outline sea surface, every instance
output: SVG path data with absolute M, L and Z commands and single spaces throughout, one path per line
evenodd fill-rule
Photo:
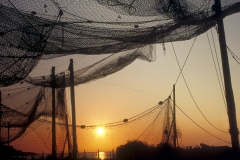
M 86 157 L 86 158 L 101 159 L 99 160 L 109 159 L 113 158 L 114 153 L 110 151 L 108 152 L 96 151 L 98 152 L 78 152 L 78 153 L 77 157 L 80 158 Z M 27 156 L 27 160 L 28 159 L 30 160 L 34 158 L 35 159 L 40 159 L 44 158 L 44 159 L 48 157 L 48 156 L 52 154 L 40 154 L 42 155 Z M 61 153 L 57 154 L 57 158 L 64 158 L 68 156 L 68 153 L 60 154 Z

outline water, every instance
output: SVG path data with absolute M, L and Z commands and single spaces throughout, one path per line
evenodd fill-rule
M 78 153 L 77 157 L 80 158 L 86 157 L 87 158 L 98 159 L 100 160 L 109 159 L 113 158 L 113 154 L 114 154 L 112 150 L 112 152 L 108 151 L 110 152 L 103 152 L 99 151 L 99 155 L 98 156 L 98 152 L 78 152 Z M 52 154 L 40 154 L 42 155 L 27 156 L 27 160 L 28 159 L 30 160 L 34 158 L 35 159 L 43 159 L 43 158 L 45 159 L 50 155 Z M 68 153 L 64 153 L 63 155 L 59 153 L 58 155 L 57 153 L 57 157 L 60 158 L 64 157 L 62 158 L 64 158 L 68 156 Z
M 85 152 L 86 159 L 87 158 L 93 158 L 98 159 L 99 157 L 100 160 L 109 159 L 112 157 L 110 152 L 99 152 L 99 154 L 98 156 L 98 152 Z M 79 158 L 83 158 L 84 156 L 84 152 L 80 153 L 78 155 Z

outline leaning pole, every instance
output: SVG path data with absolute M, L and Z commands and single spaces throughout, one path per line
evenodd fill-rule
M 0 144 L 2 141 L 1 137 L 1 133 L 2 121 L 1 123 L 2 115 L 2 108 L 1 110 L 2 106 L 2 97 L 1 99 L 2 95 L 2 92 L 0 90 Z
M 227 53 L 226 44 L 225 34 L 223 21 L 222 14 L 221 1 L 219 0 L 215 0 L 215 4 L 213 7 L 214 12 L 215 10 L 215 15 L 217 19 L 218 32 L 219 36 L 219 41 L 221 53 L 222 64 L 224 79 L 225 90 L 225 94 L 227 105 L 227 107 L 229 122 L 230 129 L 229 130 L 231 138 L 232 146 L 233 149 L 235 150 L 239 150 L 239 141 L 238 137 L 239 133 L 237 126 L 237 122 L 235 104 L 234 97 L 232 88 L 230 71 L 228 57 Z
M 72 122 L 73 138 L 73 160 L 76 160 L 77 158 L 77 144 L 76 129 L 76 120 L 75 105 L 75 98 L 74 83 L 74 78 L 73 63 L 73 59 L 70 59 L 70 63 L 69 67 L 70 75 L 71 91 L 71 98 L 72 114 Z
M 175 90 L 175 83 L 173 86 L 173 117 L 174 131 L 174 142 L 173 140 L 174 148 L 178 147 L 177 146 L 177 136 L 176 121 L 176 105 Z
M 55 79 L 56 81 L 55 76 L 55 67 L 52 67 L 52 75 L 51 73 L 52 79 L 52 83 L 51 81 L 52 85 L 52 158 L 55 160 L 56 158 L 56 128 L 55 117 L 56 119 L 55 112 L 56 114 L 55 110 L 56 112 L 55 99 L 55 86 L 56 82 Z

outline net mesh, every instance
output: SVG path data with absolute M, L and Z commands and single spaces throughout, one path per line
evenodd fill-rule
M 44 76 L 36 70 L 32 71 L 36 66 L 43 61 L 45 67 L 44 70 L 48 70 L 53 65 L 57 65 L 57 60 L 49 60 L 58 57 L 65 57 L 65 61 L 68 60 L 68 56 L 76 54 L 85 55 L 91 55 L 91 59 L 96 60 L 94 64 L 90 59 L 87 62 L 79 61 L 85 64 L 75 72 L 79 72 L 78 77 L 83 72 L 88 72 L 88 76 L 81 77 L 74 83 L 79 84 L 95 79 L 103 77 L 116 71 L 128 65 L 137 58 L 153 61 L 155 56 L 152 47 L 153 44 L 187 40 L 206 31 L 216 24 L 216 20 L 215 11 L 211 10 L 215 2 L 214 0 L 149 0 L 68 0 L 44 0 L 40 1 L 34 0 L 1 0 L 0 5 L 0 61 L 1 65 L 0 72 L 1 77 L 0 86 L 7 86 L 18 82 L 26 78 L 31 71 L 34 75 L 33 82 L 37 76 Z M 221 1 L 223 11 L 221 16 L 224 17 L 234 13 L 239 12 L 240 0 L 229 0 L 227 1 Z M 95 69 L 100 72 L 94 73 L 91 68 L 96 65 Z
M 128 119 L 124 119 L 123 121 L 105 124 L 88 126 L 82 125 L 78 125 L 76 129 L 77 131 L 77 136 L 78 152 L 92 152 L 100 150 L 105 152 L 117 149 L 117 147 L 130 141 L 138 140 L 146 143 L 150 145 L 155 146 L 161 143 L 166 143 L 173 144 L 173 119 L 171 99 L 166 99 L 165 101 L 161 102 L 157 105 L 142 113 Z M 21 126 L 13 126 L 11 120 L 9 126 L 3 125 L 1 137 L 3 141 L 7 141 L 8 135 L 8 131 L 9 129 L 11 144 L 14 148 L 25 151 L 39 154 L 46 153 L 51 153 L 52 131 L 52 127 L 51 118 L 45 115 L 43 115 L 28 125 L 28 126 L 23 134 L 16 139 L 16 133 L 21 133 Z M 57 122 L 56 127 L 57 153 L 65 153 L 72 152 L 72 126 L 68 124 L 67 116 L 61 120 Z M 181 131 L 178 129 L 178 139 L 181 139 Z M 2 121 L 9 121 L 5 115 Z M 7 113 L 7 109 L 5 106 L 3 113 Z M 17 117 L 22 115 L 15 113 Z
M 120 0 L 20 0 L 0 0 L 0 91 L 2 92 L 1 101 L 1 142 L 5 143 L 8 141 L 7 137 L 8 127 L 11 131 L 9 142 L 23 146 L 25 142 L 24 137 L 31 135 L 33 141 L 38 139 L 37 143 L 42 146 L 44 152 L 49 151 L 50 139 L 50 124 L 52 112 L 51 101 L 52 101 L 51 90 L 52 84 L 51 67 L 55 65 L 56 71 L 56 93 L 57 109 L 55 114 L 59 123 L 57 130 L 66 130 L 66 120 L 69 116 L 66 108 L 65 87 L 70 86 L 69 59 L 74 59 L 74 83 L 77 85 L 102 78 L 108 75 L 116 72 L 127 66 L 137 59 L 144 60 L 150 62 L 155 60 L 155 44 L 163 44 L 168 42 L 188 40 L 203 33 L 215 25 L 218 16 L 224 17 L 239 12 L 240 8 L 240 0 L 235 0 L 221 1 L 222 7 L 222 14 L 217 16 L 212 8 L 216 1 L 212 0 Z M 78 127 L 79 147 L 86 142 L 81 142 L 81 132 L 85 132 L 90 135 L 95 130 L 96 126 L 91 126 L 84 129 Z M 140 139 L 144 137 L 151 137 L 146 135 L 152 127 L 145 127 L 146 131 L 139 131 L 143 134 L 138 135 Z M 116 134 L 125 130 L 124 126 L 131 125 L 130 121 L 127 123 L 119 124 L 117 128 L 122 128 Z M 66 132 L 61 133 L 57 131 L 58 137 L 66 138 Z M 106 134 L 108 133 L 108 129 L 115 126 L 102 125 L 106 128 Z M 62 140 L 57 149 L 60 151 L 64 144 Z M 171 117 L 169 121 L 165 118 L 164 124 L 170 124 Z M 39 135 L 40 130 L 46 131 L 43 135 Z M 29 148 L 36 148 L 33 143 Z M 152 125 L 156 123 L 152 118 Z M 94 139 L 89 139 L 89 141 L 94 141 Z M 115 144 L 115 140 L 110 141 Z M 147 141 L 151 143 L 152 139 Z M 85 148 L 79 148 L 80 151 Z M 135 129 L 140 130 L 141 127 Z
M 26 84 L 21 84 L 24 85 L 20 88 L 16 88 L 16 86 L 12 86 L 12 89 L 2 90 L 2 102 L 0 110 L 1 110 L 1 143 L 5 143 L 13 141 L 21 136 L 34 121 L 38 120 L 42 116 L 51 118 L 52 114 L 52 88 L 47 88 Z M 61 121 L 65 119 L 67 115 L 67 111 L 65 103 L 65 88 L 59 88 L 55 91 L 57 92 L 56 96 L 57 102 L 56 107 L 57 109 L 55 114 L 58 120 Z M 11 128 L 12 132 L 8 138 L 8 128 Z

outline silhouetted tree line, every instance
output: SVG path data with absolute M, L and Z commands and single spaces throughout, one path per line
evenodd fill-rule
M 171 145 L 162 143 L 154 147 L 140 141 L 129 141 L 129 142 L 125 144 L 118 147 L 116 152 L 116 156 L 115 159 L 118 160 L 240 160 L 240 152 L 235 152 L 230 148 L 214 148 L 216 147 L 208 148 L 199 148 L 201 147 L 190 149 L 178 148 L 174 149 Z
M 115 158 L 110 160 L 240 160 L 240 151 L 237 152 L 232 150 L 231 148 L 217 147 L 199 148 L 201 147 L 190 148 L 184 149 L 186 148 L 173 148 L 171 145 L 162 143 L 156 146 L 151 146 L 147 144 L 140 141 L 134 140 L 136 141 L 130 141 L 125 144 L 118 147 L 116 151 Z M 35 153 L 28 153 L 16 150 L 13 147 L 0 144 L 0 160 L 20 160 L 18 159 L 25 160 L 27 155 L 31 155 Z M 61 160 L 63 159 L 68 160 L 72 160 L 71 156 L 64 158 L 57 158 L 57 160 Z M 94 158 L 77 158 L 80 160 L 94 160 Z M 51 155 L 45 159 L 53 160 L 52 159 Z

